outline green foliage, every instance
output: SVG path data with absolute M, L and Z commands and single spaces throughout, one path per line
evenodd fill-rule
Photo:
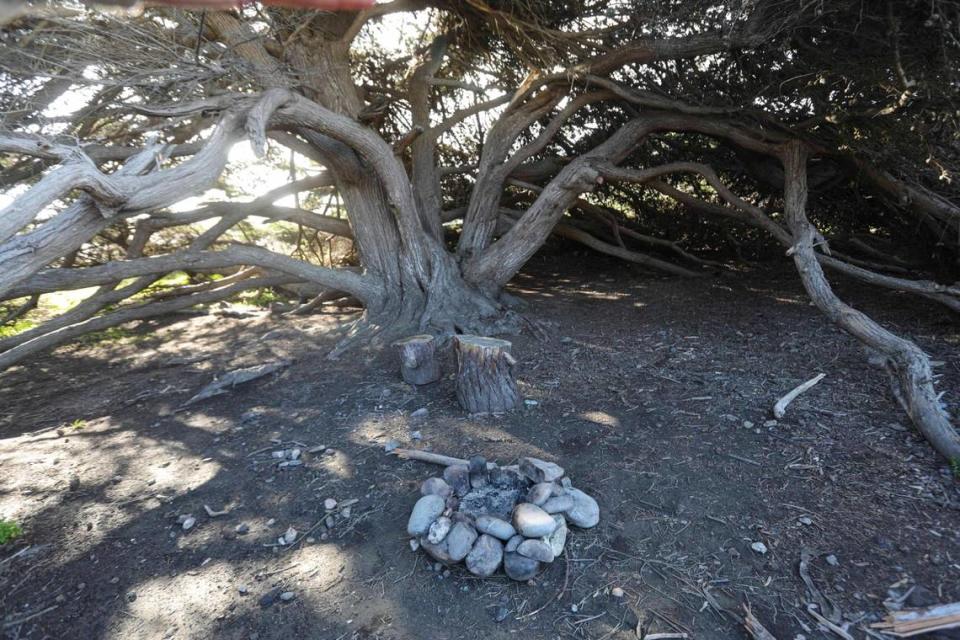
M 956 458 L 951 461 L 950 465 L 953 474 L 956 479 L 960 481 L 960 458 Z
M 0 520 L 0 545 L 3 545 L 16 539 L 22 535 L 22 528 L 15 522 L 7 520 Z
M 21 318 L 11 323 L 0 327 L 0 339 L 11 337 L 28 330 L 37 325 L 33 320 L 26 318 Z
M 71 428 L 75 430 L 80 430 L 86 427 L 86 421 L 82 419 L 75 419 L 71 424 Z
M 89 346 L 102 343 L 119 341 L 129 338 L 134 338 L 135 334 L 129 329 L 122 327 L 111 327 L 101 331 L 90 333 L 78 339 L 78 343 Z
M 267 288 L 246 292 L 240 295 L 238 301 L 243 304 L 246 304 L 263 308 L 269 307 L 272 303 L 284 301 L 285 298 L 272 289 Z

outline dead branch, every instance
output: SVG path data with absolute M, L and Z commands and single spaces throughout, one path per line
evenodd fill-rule
M 785 414 L 787 406 L 800 395 L 808 390 L 825 378 L 826 374 L 821 373 L 816 376 L 799 385 L 776 401 L 773 407 L 773 414 L 777 419 L 781 419 Z

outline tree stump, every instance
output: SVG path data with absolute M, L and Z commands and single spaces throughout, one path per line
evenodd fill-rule
M 399 349 L 401 375 L 404 381 L 413 385 L 422 385 L 434 382 L 440 378 L 440 366 L 436 358 L 435 350 L 436 346 L 433 336 L 429 335 L 416 335 L 392 343 Z
M 458 359 L 458 369 L 456 383 L 456 394 L 461 405 L 471 414 L 486 413 L 502 413 L 516 408 L 521 402 L 519 391 L 513 376 L 512 369 L 516 362 L 509 352 L 512 344 L 508 341 L 485 337 L 469 335 L 456 336 L 456 347 Z

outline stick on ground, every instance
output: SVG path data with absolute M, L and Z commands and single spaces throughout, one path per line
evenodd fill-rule
M 826 375 L 822 373 L 798 386 L 782 397 L 776 402 L 773 408 L 774 415 L 777 419 L 781 419 L 785 414 L 787 406 L 800 395 L 808 390 L 820 382 Z

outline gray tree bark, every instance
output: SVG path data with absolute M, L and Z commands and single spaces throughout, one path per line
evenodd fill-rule
M 513 373 L 516 361 L 509 352 L 512 346 L 509 341 L 470 335 L 458 335 L 455 340 L 458 363 L 458 370 L 456 380 L 456 395 L 462 407 L 472 414 L 494 414 L 503 413 L 517 408 L 521 401 L 520 394 Z

